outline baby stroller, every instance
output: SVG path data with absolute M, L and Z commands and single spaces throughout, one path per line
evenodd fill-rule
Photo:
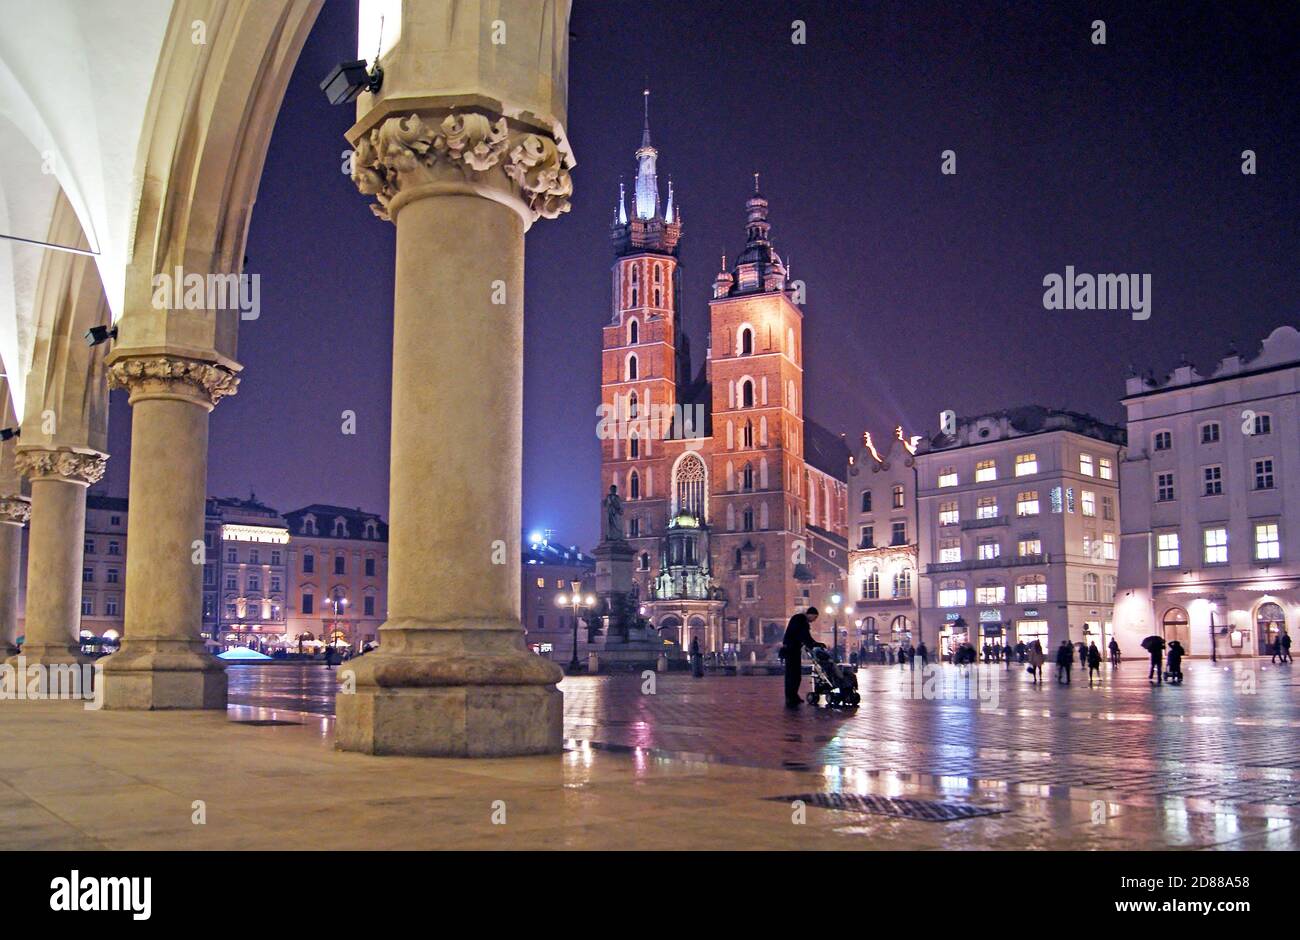
M 810 705 L 817 706 L 821 697 L 825 696 L 829 707 L 855 707 L 861 702 L 855 674 L 837 665 L 828 651 L 820 647 L 816 647 L 812 650 L 811 661 L 812 691 L 807 693 L 806 700 Z

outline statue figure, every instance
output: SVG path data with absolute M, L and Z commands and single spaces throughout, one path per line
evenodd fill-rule
M 618 495 L 616 485 L 610 484 L 608 495 L 602 501 L 602 507 L 605 512 L 605 523 L 602 534 L 604 540 L 615 541 L 624 541 L 623 524 L 623 509 L 621 499 Z

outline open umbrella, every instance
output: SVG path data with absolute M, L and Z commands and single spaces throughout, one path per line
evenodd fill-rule
M 1157 635 L 1149 635 L 1141 641 L 1141 646 L 1149 652 L 1153 652 L 1163 646 L 1164 642 L 1163 638 Z

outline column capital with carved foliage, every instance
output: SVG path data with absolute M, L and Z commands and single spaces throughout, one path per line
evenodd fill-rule
M 211 411 L 222 397 L 236 394 L 239 380 L 233 369 L 223 364 L 166 353 L 124 356 L 113 360 L 107 368 L 109 389 L 127 389 L 131 405 L 141 400 L 162 399 L 187 401 Z
M 5 524 L 22 527 L 30 520 L 30 499 L 22 496 L 0 496 L 0 526 Z
M 506 204 L 520 214 L 526 229 L 539 218 L 553 219 L 568 211 L 573 190 L 570 171 L 575 163 L 566 145 L 538 127 L 479 107 L 469 111 L 441 106 L 387 117 L 357 135 L 351 176 L 361 193 L 375 196 L 377 203 L 370 208 L 380 219 L 393 220 L 403 206 L 418 199 L 440 195 L 476 195 Z
M 32 481 L 53 480 L 88 486 L 98 482 L 104 476 L 108 455 L 96 451 L 65 448 L 33 448 L 19 448 L 15 456 L 15 469 Z

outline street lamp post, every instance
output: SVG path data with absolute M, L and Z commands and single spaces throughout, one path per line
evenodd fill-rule
M 348 602 L 346 597 L 329 596 L 326 601 L 331 607 L 335 619 L 331 625 L 329 621 L 326 622 L 326 647 L 332 646 L 333 642 L 332 633 L 338 630 L 338 619 L 340 616 L 340 609 L 346 609 Z
M 839 662 L 841 658 L 838 643 L 838 621 L 839 611 L 838 607 L 842 599 L 840 594 L 836 593 L 831 595 L 831 605 L 828 612 L 832 614 L 833 618 L 833 636 L 832 649 L 835 662 Z
M 1218 605 L 1213 602 L 1209 604 L 1209 624 L 1211 648 L 1211 662 L 1217 664 L 1217 647 L 1216 636 L 1217 632 L 1216 628 L 1214 615 Z
M 595 605 L 595 597 L 589 594 L 584 598 L 580 592 L 580 582 L 571 582 L 574 589 L 572 595 L 559 594 L 556 598 L 557 607 L 571 607 L 573 615 L 573 646 L 569 669 L 570 674 L 576 674 L 579 668 L 578 649 L 578 628 L 579 608 L 589 608 Z

